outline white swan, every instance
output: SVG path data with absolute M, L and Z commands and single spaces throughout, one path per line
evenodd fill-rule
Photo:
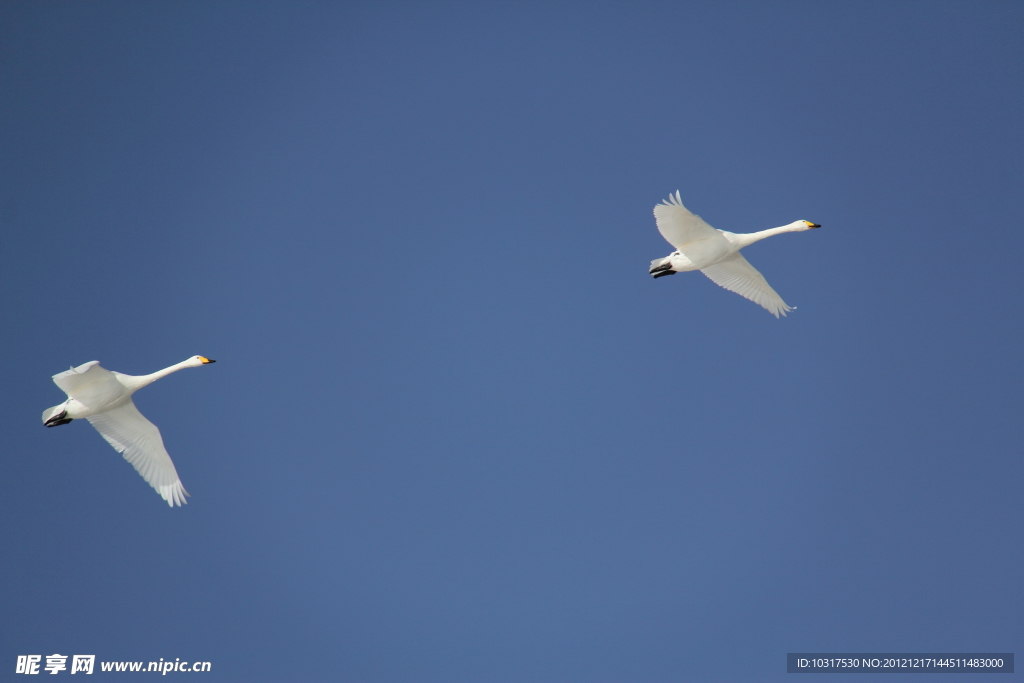
M 777 317 L 792 310 L 768 284 L 764 277 L 739 253 L 741 249 L 767 237 L 781 233 L 811 230 L 822 226 L 805 220 L 800 220 L 784 226 L 747 234 L 737 234 L 713 228 L 683 206 L 678 191 L 653 209 L 657 225 L 662 236 L 678 250 L 666 257 L 652 261 L 649 271 L 655 278 L 680 272 L 699 270 L 717 284 L 760 305 Z
M 171 506 L 184 504 L 187 493 L 164 446 L 159 430 L 138 411 L 131 398 L 133 393 L 157 380 L 181 369 L 216 362 L 201 356 L 194 356 L 184 361 L 149 375 L 133 376 L 109 371 L 101 367 L 98 361 L 92 361 L 53 376 L 54 381 L 68 396 L 68 400 L 43 412 L 42 420 L 47 427 L 59 426 L 81 418 L 87 419 L 99 432 L 139 473 L 161 496 Z

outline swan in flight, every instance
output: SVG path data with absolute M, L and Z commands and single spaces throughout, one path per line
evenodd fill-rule
M 652 261 L 649 272 L 656 278 L 680 272 L 699 270 L 715 283 L 760 305 L 777 317 L 792 310 L 772 288 L 761 274 L 739 253 L 741 249 L 767 237 L 781 233 L 811 230 L 822 226 L 805 220 L 800 220 L 784 226 L 752 233 L 738 234 L 716 229 L 683 207 L 678 190 L 674 196 L 670 194 L 669 199 L 655 206 L 654 213 L 659 232 L 677 250 L 668 256 Z
M 133 393 L 157 380 L 181 369 L 216 362 L 198 355 L 149 375 L 133 376 L 107 370 L 101 367 L 98 361 L 92 361 L 53 376 L 54 383 L 68 395 L 66 402 L 44 411 L 42 418 L 46 427 L 54 427 L 82 418 L 87 419 L 99 432 L 139 473 L 171 507 L 184 504 L 187 493 L 165 448 L 159 430 L 138 411 L 131 397 Z

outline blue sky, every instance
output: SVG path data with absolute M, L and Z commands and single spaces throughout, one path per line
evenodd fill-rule
M 1022 652 L 1021 267 L 1024 170 L 1022 5 L 1013 3 L 511 3 L 8 3 L 0 4 L 0 279 L 3 437 L 0 464 L 0 668 L 6 681 L 18 654 L 95 653 L 98 660 L 209 660 L 208 681 L 782 681 L 787 651 Z M 138 408 L 158 426 L 192 499 L 172 511 L 85 422 L 45 430 L 38 415 L 63 397 L 49 376 L 92 359 L 122 373 L 146 374 L 196 354 L 220 361 L 168 377 L 136 395 Z M 672 251 L 656 231 L 650 208 L 678 188 L 686 205 L 718 228 L 746 233 L 808 218 L 824 229 L 774 237 L 743 252 L 796 311 L 782 321 L 695 273 L 652 281 L 647 263 Z

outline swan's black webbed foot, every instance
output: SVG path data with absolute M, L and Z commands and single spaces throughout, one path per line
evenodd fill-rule
M 665 259 L 664 262 L 656 266 L 653 266 L 649 269 L 649 273 L 656 278 L 665 275 L 673 273 L 671 262 L 669 259 Z
M 72 422 L 72 419 L 66 417 L 68 411 L 64 410 L 57 414 L 52 416 L 44 423 L 47 428 L 63 425 Z
M 661 270 L 657 272 L 652 271 L 652 276 L 656 279 L 663 276 L 672 275 L 676 273 L 676 271 L 669 269 Z

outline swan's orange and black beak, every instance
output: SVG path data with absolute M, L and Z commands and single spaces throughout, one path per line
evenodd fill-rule
M 822 226 L 819 224 L 812 223 L 808 221 L 804 221 L 808 224 L 809 229 L 819 228 Z
M 200 356 L 200 359 L 203 364 L 215 363 L 217 361 Z

